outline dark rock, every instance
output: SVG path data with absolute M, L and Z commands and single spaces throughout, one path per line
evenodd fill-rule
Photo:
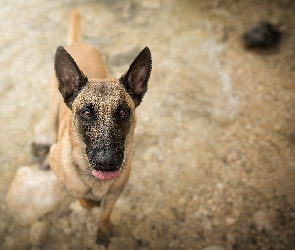
M 268 22 L 259 22 L 259 23 L 255 25 L 246 32 L 243 37 L 245 46 L 248 48 L 267 48 L 271 47 L 275 45 L 279 42 L 281 35 L 280 31 L 278 31 L 274 25 Z
M 39 137 L 32 141 L 31 146 L 31 152 L 33 156 L 37 161 L 38 163 L 42 163 L 45 159 L 49 151 L 51 145 L 51 141 L 47 138 Z

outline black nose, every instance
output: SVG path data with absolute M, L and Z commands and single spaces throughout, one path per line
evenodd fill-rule
M 101 171 L 114 171 L 119 170 L 123 161 L 123 150 L 122 150 L 118 148 L 114 148 L 100 149 L 97 148 L 90 151 L 89 150 L 88 157 L 91 165 L 93 169 Z

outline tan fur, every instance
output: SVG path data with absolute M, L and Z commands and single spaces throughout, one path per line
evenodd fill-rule
M 68 33 L 68 40 L 67 45 L 71 45 L 74 43 L 78 42 L 82 42 L 81 26 L 80 19 L 80 15 L 78 11 L 79 10 L 73 9 L 71 13 L 70 22 Z
M 128 180 L 131 166 L 132 150 L 133 132 L 135 124 L 134 104 L 129 96 L 126 94 L 126 100 L 133 108 L 134 122 L 126 141 L 122 172 L 118 178 L 110 181 L 99 181 L 93 177 L 91 178 L 82 171 L 90 168 L 85 151 L 85 145 L 79 137 L 78 133 L 72 122 L 72 111 L 66 106 L 61 95 L 58 90 L 58 83 L 54 73 L 51 78 L 51 117 L 54 133 L 54 143 L 50 150 L 49 164 L 59 180 L 63 183 L 70 192 L 77 197 L 83 207 L 89 209 L 95 206 L 99 206 L 102 200 L 103 210 L 101 221 L 99 226 L 98 239 L 105 242 L 109 236 L 110 215 L 113 207 Z M 107 77 L 107 72 L 100 53 L 97 49 L 90 45 L 80 42 L 79 35 L 80 30 L 79 25 L 79 14 L 75 9 L 71 15 L 69 39 L 70 45 L 65 48 L 74 59 L 78 66 L 88 78 L 91 85 L 95 86 L 96 82 Z M 119 81 L 116 79 L 105 79 L 106 84 L 112 84 Z M 75 110 L 75 104 L 72 109 Z M 119 89 L 117 91 L 124 91 Z

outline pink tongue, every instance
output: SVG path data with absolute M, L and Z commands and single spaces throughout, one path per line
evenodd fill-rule
M 121 170 L 115 171 L 101 171 L 93 170 L 92 173 L 94 176 L 95 177 L 100 180 L 111 180 L 117 178 L 120 174 Z

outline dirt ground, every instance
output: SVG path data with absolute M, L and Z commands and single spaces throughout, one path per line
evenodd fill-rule
M 1 18 L 0 61 L 0 112 L 1 116 L 0 137 L 0 249 L 169 249 L 174 250 L 203 249 L 209 246 L 215 250 L 254 249 L 295 249 L 295 32 L 295 2 L 291 0 L 261 1 L 237 0 L 184 1 L 166 0 L 123 1 L 65 0 L 2 0 L 0 11 Z M 35 246 L 30 239 L 31 226 L 20 226 L 13 218 L 6 204 L 5 197 L 10 184 L 19 166 L 35 164 L 30 151 L 30 143 L 36 136 L 49 134 L 49 76 L 52 68 L 55 49 L 60 45 L 65 45 L 69 13 L 74 6 L 81 11 L 84 40 L 98 47 L 102 52 L 111 76 L 119 77 L 126 71 L 133 59 L 143 47 L 150 46 L 153 58 L 153 69 L 148 92 L 137 110 L 138 120 L 135 136 L 133 169 L 129 183 L 115 207 L 112 218 L 114 236 L 107 247 L 95 245 L 95 233 L 100 209 L 91 212 L 81 209 L 74 199 L 70 198 L 59 209 L 40 218 L 47 226 L 39 246 Z M 272 21 L 283 32 L 279 47 L 268 50 L 245 50 L 241 38 L 243 32 L 260 20 Z

